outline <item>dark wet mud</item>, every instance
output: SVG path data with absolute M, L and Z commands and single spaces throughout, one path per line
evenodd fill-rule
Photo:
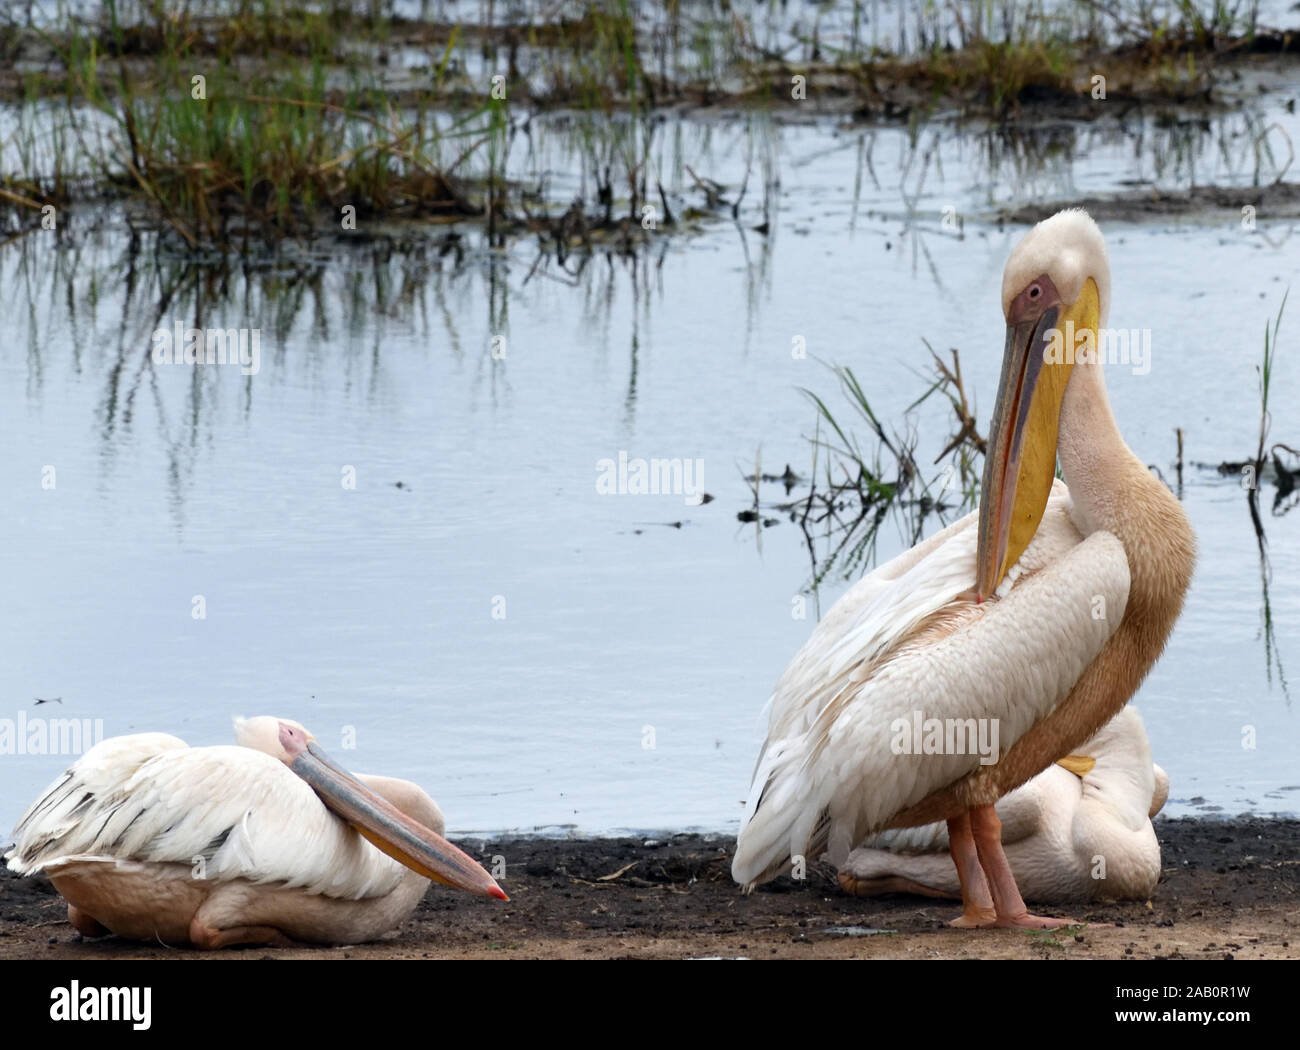
M 946 925 L 957 909 L 948 902 L 900 896 L 861 900 L 844 896 L 826 872 L 814 870 L 804 883 L 780 879 L 747 897 L 731 882 L 728 871 L 733 839 L 683 834 L 660 839 L 517 839 L 460 843 L 487 863 L 504 857 L 509 903 L 497 903 L 433 888 L 411 918 L 382 942 L 345 948 L 253 949 L 224 952 L 227 958 L 686 958 L 712 956 L 763 958 L 1300 958 L 1300 821 L 1243 816 L 1232 819 L 1187 818 L 1156 821 L 1165 870 L 1150 901 L 1077 905 L 1069 915 L 1089 925 L 1059 932 L 957 931 Z M 85 941 L 67 924 L 62 901 L 45 879 L 20 879 L 0 874 L 0 958 L 203 958 L 207 953 L 107 939 Z

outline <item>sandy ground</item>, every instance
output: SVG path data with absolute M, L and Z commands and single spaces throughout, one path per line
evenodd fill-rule
M 436 886 L 402 926 L 382 942 L 346 948 L 250 949 L 219 953 L 228 958 L 685 958 L 714 956 L 761 958 L 1300 958 L 1300 820 L 1243 818 L 1157 820 L 1165 867 L 1151 901 L 1081 905 L 1069 910 L 1040 909 L 1047 914 L 1067 914 L 1090 925 L 1042 934 L 1008 930 L 956 931 L 945 924 L 957 909 L 945 901 L 899 896 L 868 900 L 849 898 L 821 871 L 802 883 L 779 880 L 748 897 L 741 894 L 728 875 L 731 839 L 685 835 L 665 839 L 513 840 L 460 843 L 481 858 L 505 857 L 509 903 L 470 898 Z M 18 879 L 5 872 L 0 878 L 0 959 L 203 958 L 212 954 L 106 939 L 85 941 L 66 922 L 63 903 L 44 878 Z

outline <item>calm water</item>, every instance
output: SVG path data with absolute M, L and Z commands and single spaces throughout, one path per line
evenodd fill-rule
M 355 251 L 205 280 L 117 231 L 57 244 L 37 234 L 0 250 L 0 438 L 2 613 L 7 657 L 0 666 L 0 714 L 102 719 L 106 734 L 167 729 L 198 745 L 228 741 L 233 713 L 298 717 L 351 767 L 415 778 L 435 794 L 455 831 L 735 829 L 762 730 L 759 713 L 772 683 L 812 627 L 790 613 L 810 579 L 809 555 L 797 527 L 740 525 L 756 455 L 767 471 L 808 470 L 814 418 L 801 386 L 841 403 L 821 359 L 854 367 L 880 415 L 918 433 L 922 463 L 934 458 L 952 429 L 937 403 L 903 418 L 928 381 L 925 344 L 957 348 L 984 428 L 1002 349 L 1000 269 L 1021 231 L 980 222 L 989 206 L 1040 198 L 1062 200 L 1132 184 L 1247 183 L 1254 157 L 1222 145 L 1249 141 L 1249 121 L 1236 116 L 1209 129 L 1170 129 L 1163 147 L 1093 130 L 1057 131 L 998 150 L 980 136 L 806 126 L 756 130 L 778 176 L 770 238 L 753 233 L 763 189 L 751 185 L 744 225 L 718 222 L 699 235 L 665 240 L 635 262 L 615 258 L 533 268 L 535 243 L 417 263 Z M 1202 544 L 1198 575 L 1170 648 L 1138 696 L 1157 758 L 1173 776 L 1171 812 L 1300 810 L 1300 715 L 1280 676 L 1300 687 L 1300 513 L 1266 518 L 1276 651 L 1266 657 L 1259 553 L 1238 482 L 1189 465 L 1247 457 L 1257 437 L 1261 334 L 1288 286 L 1300 293 L 1299 224 L 1267 223 L 1248 236 L 1231 215 L 1140 224 L 1107 223 L 1114 281 L 1111 325 L 1152 330 L 1151 371 L 1109 370 L 1112 404 L 1132 448 L 1171 477 L 1176 426 L 1186 431 L 1185 503 Z M 150 334 L 175 324 L 261 329 L 260 371 L 151 365 Z M 619 456 L 700 459 L 711 504 L 688 507 L 680 496 L 598 495 L 597 462 Z M 747 137 L 717 124 L 668 124 L 657 147 L 734 186 L 746 167 Z M 1300 314 L 1293 302 L 1274 379 L 1274 440 L 1299 445 Z M 68 756 L 0 757 L 0 825 L 8 827 Z M 526 171 L 549 171 L 558 198 L 581 187 L 581 167 L 560 135 L 514 154 Z M 882 558 L 906 545 L 900 525 L 880 533 Z M 946 206 L 965 216 L 963 237 L 941 225 Z M 848 584 L 836 576 L 821 587 L 822 609 Z M 813 357 L 791 358 L 796 335 Z

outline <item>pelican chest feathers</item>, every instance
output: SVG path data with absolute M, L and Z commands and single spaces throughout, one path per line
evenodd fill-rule
M 831 609 L 776 684 L 732 868 L 735 879 L 748 888 L 787 869 L 793 858 L 815 859 L 824 852 L 840 867 L 853 847 L 877 832 L 944 821 L 965 907 L 955 925 L 1051 926 L 1068 921 L 1028 915 L 1005 856 L 994 803 L 1096 734 L 1128 701 L 1161 652 L 1182 606 L 1194 563 L 1194 537 L 1180 504 L 1124 443 L 1109 408 L 1099 351 L 1109 303 L 1110 271 L 1102 233 L 1085 212 L 1070 209 L 1035 226 L 1013 251 L 1003 273 L 1002 298 L 1006 337 L 978 510 L 860 579 Z M 945 728 L 945 747 L 922 747 L 902 729 L 933 722 Z
M 24 813 L 14 833 L 16 844 L 4 859 L 19 875 L 44 871 L 67 902 L 70 922 L 86 936 L 114 933 L 126 938 L 211 948 L 236 944 L 351 943 L 374 939 L 402 921 L 416 906 L 432 879 L 476 893 L 506 899 L 500 887 L 475 861 L 443 838 L 444 820 L 435 802 L 415 784 L 394 778 L 350 774 L 329 759 L 302 725 L 287 719 L 263 717 L 235 721 L 239 746 L 192 748 L 176 737 L 155 733 L 109 738 L 87 751 Z

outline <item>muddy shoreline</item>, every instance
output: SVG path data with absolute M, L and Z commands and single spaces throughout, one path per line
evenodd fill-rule
M 663 838 L 462 840 L 460 844 L 489 864 L 504 857 L 509 903 L 496 903 L 433 888 L 410 919 L 381 942 L 344 948 L 254 949 L 221 952 L 224 958 L 690 958 L 714 956 L 760 958 L 1008 958 L 1259 959 L 1300 958 L 1300 819 L 1243 816 L 1227 819 L 1182 818 L 1155 821 L 1163 858 L 1163 876 L 1150 901 L 1078 905 L 1069 913 L 1087 927 L 1047 933 L 951 930 L 945 921 L 956 912 L 951 902 L 896 896 L 867 900 L 848 898 L 823 871 L 813 870 L 804 884 L 780 879 L 746 898 L 730 880 L 728 869 L 734 841 L 728 837 L 685 834 Z M 205 958 L 213 953 L 130 943 L 113 938 L 85 941 L 67 924 L 62 903 L 45 878 L 19 879 L 0 872 L 0 958 L 82 959 Z

